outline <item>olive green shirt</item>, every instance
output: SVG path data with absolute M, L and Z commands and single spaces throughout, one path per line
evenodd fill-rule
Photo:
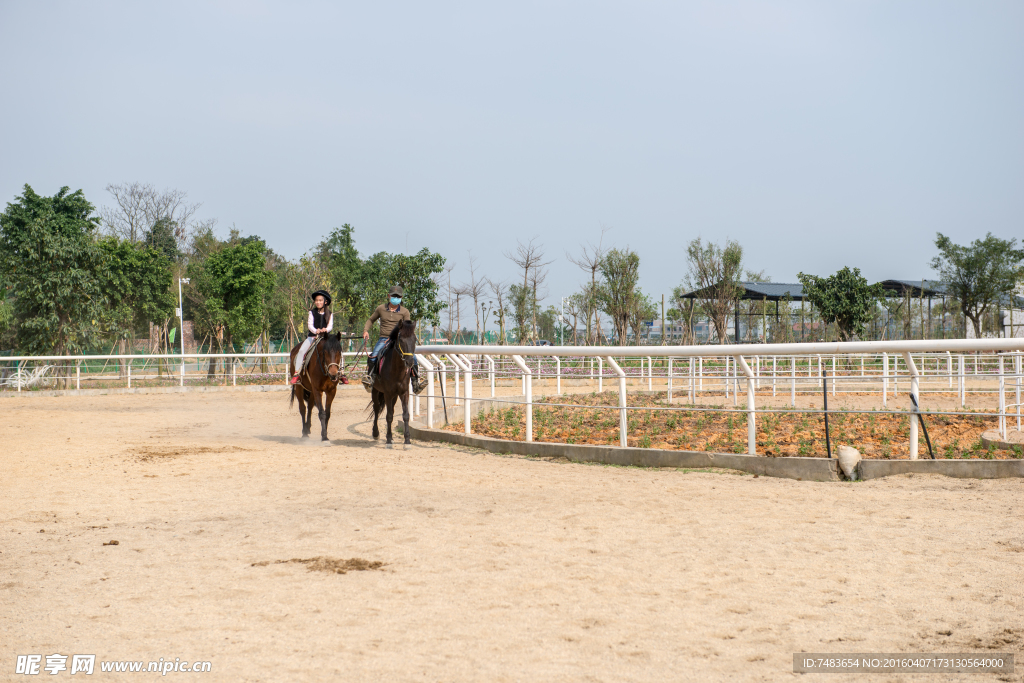
M 387 304 L 382 304 L 377 307 L 364 326 L 364 333 L 369 333 L 374 322 L 380 320 L 380 335 L 383 337 L 389 336 L 393 329 L 403 320 L 411 320 L 411 317 L 407 309 L 400 305 L 397 311 L 390 311 Z

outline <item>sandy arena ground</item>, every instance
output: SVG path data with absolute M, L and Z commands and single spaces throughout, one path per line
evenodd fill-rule
M 298 440 L 299 420 L 282 393 L 0 398 L 3 494 L 0 498 L 0 680 L 29 680 L 14 674 L 16 654 L 97 654 L 97 660 L 210 660 L 213 673 L 168 677 L 221 681 L 790 681 L 793 652 L 1016 652 L 1018 664 L 1014 675 L 929 675 L 926 680 L 1024 680 L 1024 480 L 973 481 L 914 475 L 860 483 L 815 483 L 715 473 L 606 467 L 491 455 L 480 451 L 429 445 L 387 451 L 369 439 L 363 390 L 352 386 L 335 402 L 330 448 Z M 330 574 L 274 561 L 320 556 L 385 562 L 381 570 Z M 912 681 L 921 675 L 813 675 L 803 680 Z M 96 680 L 140 679 L 129 674 L 102 674 L 97 663 Z

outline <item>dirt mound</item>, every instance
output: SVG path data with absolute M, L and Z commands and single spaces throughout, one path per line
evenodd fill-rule
M 250 566 L 266 566 L 270 564 L 276 564 L 297 563 L 306 565 L 308 571 L 320 571 L 338 574 L 345 574 L 351 571 L 359 571 L 378 570 L 386 565 L 380 561 L 369 561 L 361 558 L 339 559 L 321 556 L 305 559 L 294 558 L 289 560 L 264 561 L 254 563 Z

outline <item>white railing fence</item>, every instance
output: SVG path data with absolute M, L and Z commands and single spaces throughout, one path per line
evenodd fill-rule
M 264 352 L 266 353 L 195 354 L 82 355 L 76 356 L 16 356 L 0 357 L 0 392 L 40 389 L 68 389 L 159 386 L 193 386 L 288 383 L 288 368 L 289 354 L 284 352 Z M 344 366 L 353 366 L 347 374 L 361 375 L 365 365 L 365 354 L 344 352 Z M 362 362 L 354 361 L 359 355 Z
M 902 413 L 906 411 L 886 411 L 888 397 L 895 397 L 901 388 L 915 398 L 908 425 L 910 459 L 918 458 L 918 414 L 924 393 L 954 394 L 965 409 L 969 395 L 998 395 L 999 432 L 1006 439 L 1008 408 L 1015 407 L 1018 431 L 1021 427 L 1021 355 L 1024 339 L 992 339 L 984 340 L 934 340 L 800 344 L 749 344 L 722 346 L 648 347 L 421 346 L 416 350 L 428 380 L 426 421 L 433 428 L 436 400 L 443 397 L 454 406 L 462 405 L 464 433 L 472 433 L 473 402 L 524 404 L 526 424 L 525 439 L 532 442 L 533 383 L 553 379 L 555 395 L 562 395 L 562 382 L 588 383 L 602 393 L 605 378 L 617 380 L 620 446 L 627 446 L 627 387 L 630 382 L 639 390 L 666 389 L 670 409 L 674 397 L 694 403 L 700 395 L 722 394 L 738 406 L 741 394 L 746 394 L 747 453 L 756 454 L 756 422 L 758 413 L 779 412 L 776 408 L 755 405 L 758 392 L 775 396 L 787 390 L 793 408 L 798 394 L 876 393 L 883 412 Z M 522 382 L 522 402 L 497 398 L 496 386 L 504 380 Z M 473 375 L 486 377 L 491 398 L 473 399 Z M 1012 383 L 1017 400 L 1009 405 L 1005 399 L 1008 380 Z M 412 407 L 415 415 L 421 415 L 420 396 Z M 452 391 L 447 390 L 447 374 L 453 373 Z M 443 393 L 436 394 L 438 379 Z

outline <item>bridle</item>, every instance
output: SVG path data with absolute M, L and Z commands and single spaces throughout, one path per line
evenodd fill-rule
M 335 384 L 339 381 L 342 375 L 342 370 L 340 364 L 333 362 L 325 365 L 324 360 L 325 360 L 322 348 L 318 345 L 319 359 L 322 372 L 329 381 Z M 331 366 L 337 367 L 338 371 L 336 376 L 332 377 L 328 371 Z

